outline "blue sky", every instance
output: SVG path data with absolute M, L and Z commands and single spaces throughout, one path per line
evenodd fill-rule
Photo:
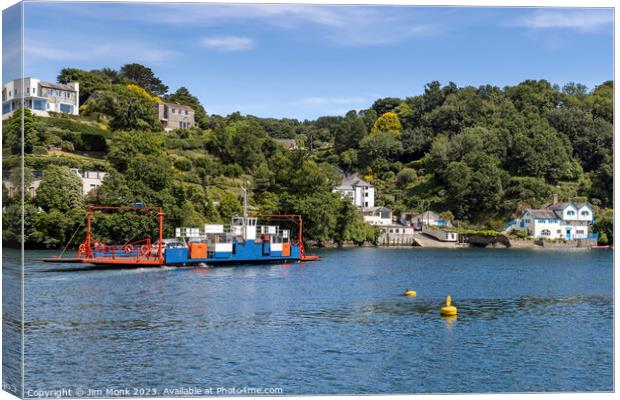
M 591 88 L 613 77 L 613 11 L 609 9 L 525 8 L 476 8 L 389 6 L 263 5 L 71 3 L 32 3 L 25 3 L 25 43 L 24 66 L 26 75 L 53 81 L 62 67 L 89 69 L 105 67 L 119 68 L 123 63 L 136 62 L 150 66 L 172 91 L 183 85 L 199 98 L 209 113 L 225 115 L 234 111 L 261 116 L 304 118 L 343 114 L 348 110 L 368 108 L 376 98 L 389 96 L 404 97 L 421 93 L 426 82 L 438 80 L 444 84 L 454 80 L 459 86 L 489 84 L 501 86 L 514 84 L 526 79 L 546 79 L 553 83 L 581 82 Z

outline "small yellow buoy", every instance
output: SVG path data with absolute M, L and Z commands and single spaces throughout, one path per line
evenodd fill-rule
M 440 310 L 440 314 L 444 316 L 452 316 L 457 315 L 457 309 L 456 307 L 451 305 L 452 301 L 450 296 L 449 293 L 445 300 L 445 304 Z
M 417 293 L 416 292 L 409 289 L 408 289 L 402 294 L 403 296 L 416 297 Z

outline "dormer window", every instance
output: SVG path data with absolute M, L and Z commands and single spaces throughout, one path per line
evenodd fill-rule
M 582 210 L 584 211 L 581 211 L 581 215 L 584 217 L 588 217 L 590 216 L 590 212 L 586 210 Z
M 567 216 L 575 216 L 575 212 L 576 211 L 571 210 L 567 211 Z

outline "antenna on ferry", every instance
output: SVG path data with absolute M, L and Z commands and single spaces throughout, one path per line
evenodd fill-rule
M 244 225 L 248 216 L 248 212 L 247 195 L 247 190 L 245 186 L 241 186 L 241 188 L 243 192 L 243 211 Z

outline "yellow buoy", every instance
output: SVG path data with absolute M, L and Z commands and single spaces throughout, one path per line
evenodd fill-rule
M 452 316 L 457 315 L 457 309 L 454 305 L 453 307 L 452 304 L 451 296 L 448 294 L 445 301 L 445 305 L 440 309 L 440 314 L 444 316 Z
M 417 294 L 416 291 L 413 291 L 408 289 L 402 294 L 403 296 L 416 297 Z

